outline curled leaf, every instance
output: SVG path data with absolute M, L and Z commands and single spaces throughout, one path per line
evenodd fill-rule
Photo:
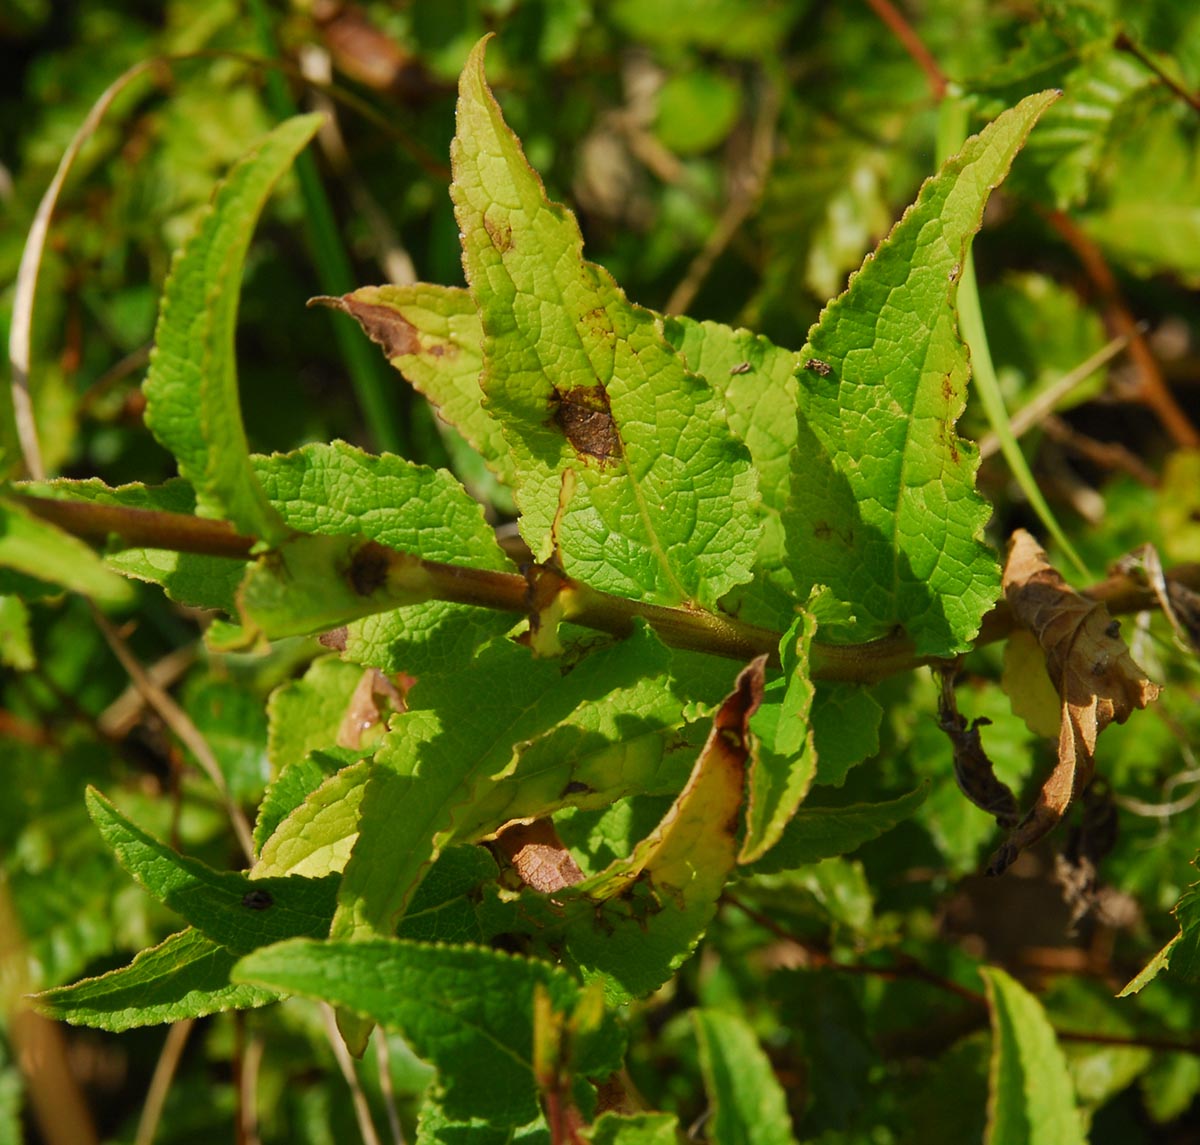
M 951 741 L 955 775 L 959 788 L 970 802 L 994 817 L 1001 828 L 1012 829 L 1020 819 L 1017 801 L 1010 788 L 996 777 L 992 763 L 983 748 L 979 729 L 992 723 L 985 717 L 977 718 L 968 726 L 965 718 L 958 712 L 953 685 L 953 670 L 942 672 L 942 684 L 938 710 L 939 725 Z
M 1032 807 L 993 857 L 987 873 L 1001 874 L 1022 850 L 1039 840 L 1061 820 L 1075 798 L 1088 784 L 1094 772 L 1096 740 L 1111 722 L 1123 723 L 1134 709 L 1145 708 L 1160 692 L 1133 660 L 1105 606 L 1079 595 L 1065 583 L 1031 535 L 1020 529 L 1011 539 L 1003 580 L 1004 592 L 1018 624 L 1032 632 L 1043 650 L 1049 675 L 1062 703 L 1057 762 Z

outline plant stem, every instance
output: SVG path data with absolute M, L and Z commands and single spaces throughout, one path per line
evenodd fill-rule
M 649 604 L 595 590 L 547 567 L 535 566 L 525 575 L 426 561 L 370 541 L 382 563 L 422 570 L 434 598 L 523 615 L 561 595 L 565 620 L 618 636 L 630 634 L 639 618 L 649 624 L 667 645 L 743 661 L 765 653 L 777 667 L 780 633 L 700 609 Z M 31 513 L 79 537 L 103 543 L 115 537 L 127 547 L 144 547 L 247 560 L 257 540 L 235 533 L 229 523 L 161 511 L 110 506 L 16 493 L 8 495 Z M 868 684 L 938 661 L 938 657 L 918 656 L 907 636 L 895 635 L 856 645 L 812 644 L 811 678 Z M 1082 591 L 1084 595 L 1107 606 L 1114 616 L 1158 608 L 1155 591 L 1130 575 L 1117 574 Z M 1014 619 L 1003 600 L 984 616 L 976 647 L 1006 638 L 1014 630 Z M 1166 573 L 1166 580 L 1200 591 L 1200 564 L 1183 564 Z M 385 600 L 378 601 L 380 610 L 390 606 Z

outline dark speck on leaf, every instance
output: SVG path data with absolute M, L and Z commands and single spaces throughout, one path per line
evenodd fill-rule
M 258 911 L 266 910 L 274 904 L 274 900 L 271 894 L 264 890 L 255 889 L 245 894 L 242 900 L 242 905 L 248 909 Z
M 730 368 L 729 373 L 731 376 L 736 375 L 740 375 L 748 373 L 752 370 L 751 362 L 742 362 Z
M 389 562 L 386 550 L 381 546 L 373 542 L 368 542 L 354 553 L 347 574 L 347 578 L 355 593 L 361 596 L 369 596 L 383 586 L 387 579 Z
M 580 781 L 573 780 L 568 783 L 564 791 L 565 795 L 579 794 L 589 792 L 593 790 L 589 785 Z
M 811 370 L 823 377 L 827 377 L 831 372 L 831 367 L 828 363 L 816 358 L 809 358 L 804 363 L 803 368 L 806 370 Z

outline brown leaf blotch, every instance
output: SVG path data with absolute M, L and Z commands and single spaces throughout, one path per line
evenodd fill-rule
M 384 547 L 374 542 L 367 542 L 354 553 L 346 573 L 347 579 L 356 594 L 365 597 L 371 595 L 383 586 L 387 581 L 390 564 L 388 552 Z
M 382 347 L 385 356 L 389 359 L 420 354 L 422 348 L 416 327 L 394 308 L 385 305 L 363 302 L 348 294 L 331 302 L 356 319 L 369 338 Z
M 616 462 L 622 455 L 621 441 L 611 413 L 608 396 L 602 385 L 576 388 L 565 392 L 556 391 L 552 421 L 563 433 L 576 452 L 582 456 L 594 458 L 602 463 Z

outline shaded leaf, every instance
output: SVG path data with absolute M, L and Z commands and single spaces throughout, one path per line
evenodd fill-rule
M 108 800 L 90 787 L 87 793 L 87 806 L 98 829 L 121 863 L 147 891 L 194 926 L 205 937 L 238 954 L 287 937 L 326 935 L 332 918 L 336 891 L 336 879 L 268 878 L 253 880 L 243 874 L 216 871 L 197 860 L 184 857 L 144 832 L 120 814 Z
M 751 1028 L 737 1016 L 712 1009 L 698 1009 L 691 1012 L 700 1046 L 700 1062 L 711 1111 L 711 1122 L 706 1131 L 709 1140 L 726 1145 L 794 1145 L 796 1139 L 792 1131 L 785 1094 Z
M 929 784 L 925 783 L 909 793 L 887 802 L 853 804 L 837 807 L 819 807 L 801 806 L 787 825 L 779 841 L 770 852 L 753 865 L 752 874 L 767 874 L 792 869 L 827 858 L 851 853 L 863 844 L 879 837 L 915 813 L 930 792 Z

